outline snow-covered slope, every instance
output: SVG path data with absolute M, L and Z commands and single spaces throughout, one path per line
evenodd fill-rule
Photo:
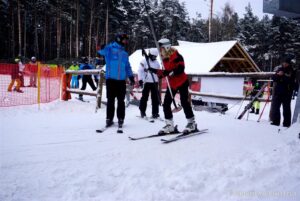
M 90 103 L 84 103 L 74 100 L 63 102 L 58 101 L 50 104 L 43 105 L 39 111 L 36 106 L 28 106 L 5 108 L 0 108 L 0 201 L 7 201 L 148 201 L 184 201 L 257 200 L 300 200 L 300 141 L 298 137 L 300 130 L 300 124 L 295 124 L 289 129 L 269 125 L 267 118 L 268 109 L 261 122 L 257 123 L 257 116 L 250 113 L 249 120 L 238 120 L 234 118 L 239 105 L 230 109 L 226 115 L 215 114 L 204 112 L 195 112 L 199 128 L 209 128 L 208 133 L 178 141 L 170 144 L 162 144 L 159 138 L 148 139 L 139 141 L 130 141 L 127 136 L 141 136 L 155 133 L 165 124 L 160 121 L 152 124 L 136 117 L 139 113 L 138 107 L 130 105 L 127 109 L 124 130 L 125 134 L 117 134 L 115 127 L 102 134 L 96 134 L 95 129 L 102 127 L 105 121 L 105 106 L 95 114 L 95 101 L 92 97 Z M 184 127 L 186 123 L 183 111 L 175 114 L 174 119 L 180 130 Z

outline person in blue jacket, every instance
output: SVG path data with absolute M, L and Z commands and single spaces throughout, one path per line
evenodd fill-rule
M 128 41 L 129 39 L 127 34 L 118 34 L 113 42 L 107 45 L 102 49 L 97 52 L 104 57 L 106 62 L 106 71 L 105 75 L 106 81 L 107 105 L 106 120 L 106 127 L 112 126 L 113 122 L 115 110 L 115 98 L 117 98 L 117 113 L 118 123 L 119 127 L 122 127 L 124 121 L 125 115 L 125 100 L 124 102 L 126 91 L 126 79 L 129 78 L 131 86 L 135 84 L 134 78 L 129 60 L 128 52 L 125 50 L 125 46 L 128 45 Z
M 79 75 L 82 76 L 82 85 L 81 90 L 85 90 L 88 82 L 88 84 L 89 84 L 93 91 L 95 91 L 97 88 L 94 83 L 93 78 L 92 80 L 92 75 Z M 80 64 L 79 70 L 87 70 L 94 69 L 94 68 L 90 63 L 89 65 L 88 58 L 84 57 L 86 58 L 83 58 L 83 62 L 84 63 Z M 79 94 L 79 100 L 82 100 L 83 102 L 83 94 Z

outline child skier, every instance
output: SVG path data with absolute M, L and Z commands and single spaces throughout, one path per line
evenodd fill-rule
M 20 88 L 22 85 L 21 77 L 23 76 L 23 73 L 25 66 L 22 62 L 21 59 L 17 58 L 16 57 L 15 62 L 18 63 L 18 66 L 13 66 L 13 68 L 11 74 L 11 81 L 8 87 L 8 92 L 11 92 L 12 90 L 12 88 L 15 82 L 15 80 L 17 84 L 14 90 L 20 93 L 24 93 L 23 92 Z
M 79 88 L 79 86 L 78 75 L 72 74 L 71 84 L 71 88 Z M 75 61 L 73 61 L 71 67 L 70 65 L 69 70 L 79 70 L 79 66 L 77 65 Z

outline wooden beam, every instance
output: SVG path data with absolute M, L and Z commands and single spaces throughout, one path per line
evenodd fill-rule
M 224 57 L 220 60 L 227 61 L 242 61 L 243 62 L 247 60 L 244 58 L 236 58 L 228 57 Z
M 188 76 L 205 77 L 245 77 L 262 78 L 268 78 L 272 77 L 275 73 L 276 72 L 257 72 L 239 73 L 235 73 L 217 72 L 212 72 L 210 73 L 191 74 L 188 74 Z

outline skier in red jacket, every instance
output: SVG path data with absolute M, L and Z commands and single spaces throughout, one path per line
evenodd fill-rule
M 183 132 L 189 133 L 197 130 L 197 126 L 190 102 L 189 101 L 189 83 L 188 78 L 185 72 L 184 73 L 185 67 L 184 60 L 182 56 L 176 49 L 172 47 L 169 39 L 163 38 L 158 41 L 159 45 L 159 50 L 162 57 L 163 63 L 165 70 L 149 69 L 153 72 L 157 74 L 159 78 L 167 77 L 168 78 L 171 90 L 167 90 L 166 93 L 163 104 L 163 108 L 164 112 L 166 125 L 160 130 L 160 133 L 173 133 L 175 130 L 172 111 L 171 108 L 172 101 L 172 97 L 175 97 L 176 93 L 179 92 L 181 104 L 183 108 L 185 115 L 187 119 L 187 124 Z

